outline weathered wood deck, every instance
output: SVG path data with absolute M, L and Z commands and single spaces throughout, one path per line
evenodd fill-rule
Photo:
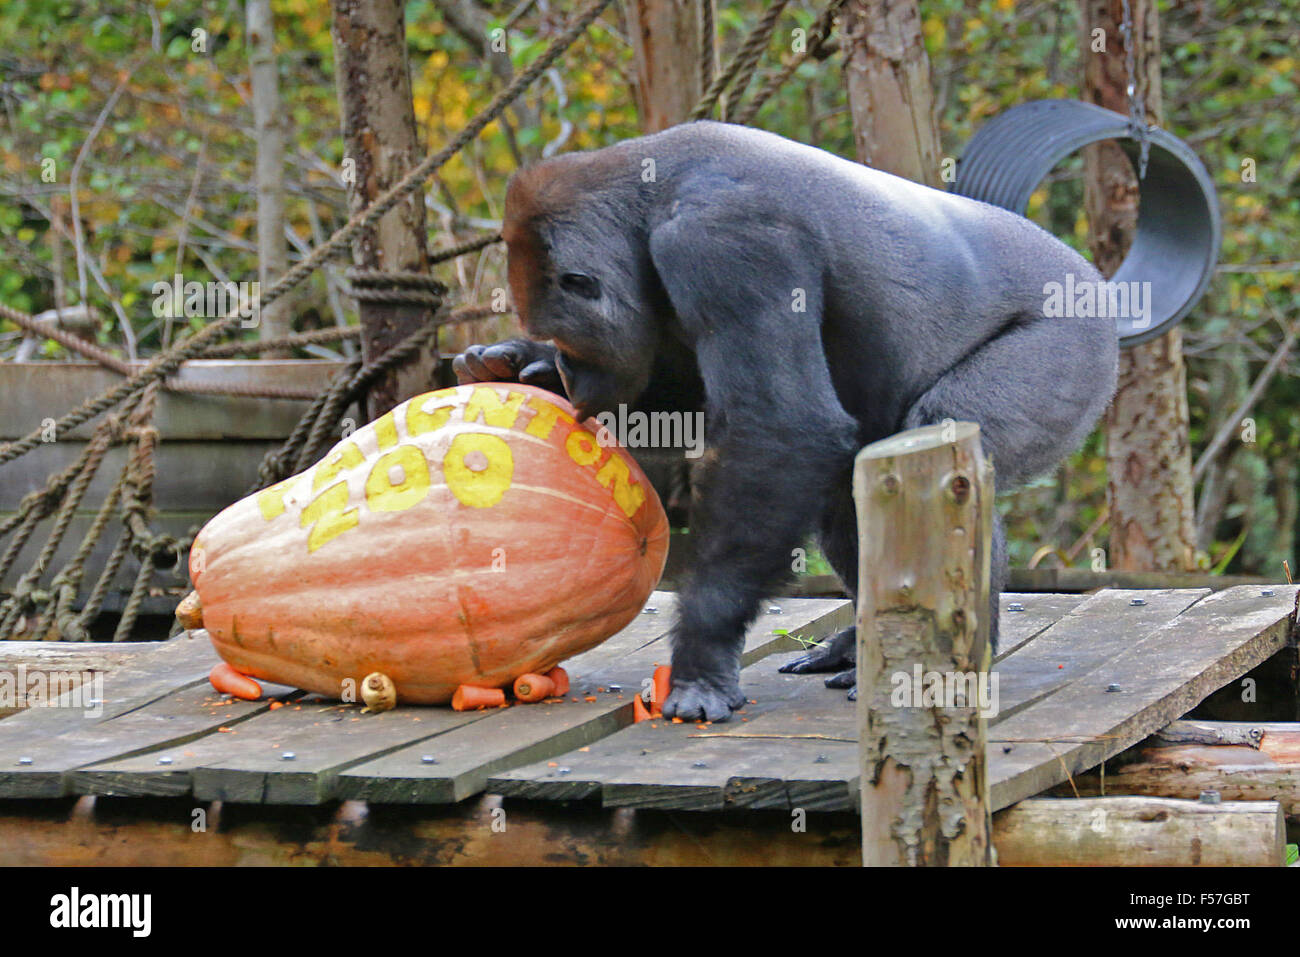
M 632 699 L 657 664 L 669 660 L 666 638 L 675 596 L 657 591 L 639 618 L 608 642 L 566 664 L 574 685 L 566 701 L 469 713 L 409 706 L 376 715 L 269 684 L 264 701 L 242 703 L 214 693 L 206 678 L 216 656 L 202 634 L 152 647 L 134 646 L 107 667 L 101 715 L 89 716 L 74 708 L 32 708 L 0 721 L 0 799 L 55 799 L 78 795 L 180 797 L 203 801 L 309 806 L 350 799 L 382 805 L 447 805 L 483 793 L 542 801 L 593 801 L 606 808 L 714 811 L 804 808 L 808 811 L 856 811 L 858 768 L 854 706 L 815 676 L 780 675 L 775 667 L 805 641 L 824 638 L 853 622 L 853 609 L 842 599 L 782 599 L 772 602 L 747 635 L 742 684 L 751 702 L 734 721 L 717 726 L 632 721 Z M 997 668 L 1000 710 L 989 727 L 989 778 L 994 810 L 1040 792 L 1142 740 L 1284 647 L 1293 631 L 1297 587 L 1244 585 L 1213 593 L 1206 590 L 1106 590 L 1093 595 L 1004 594 L 1002 652 Z

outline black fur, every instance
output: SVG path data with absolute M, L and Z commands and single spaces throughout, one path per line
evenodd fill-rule
M 629 403 L 630 407 L 705 409 L 709 450 L 697 472 L 691 527 L 697 555 L 674 628 L 673 687 L 664 714 L 723 721 L 744 700 L 737 680 L 743 635 L 765 593 L 790 572 L 793 551 L 813 528 L 846 589 L 857 592 L 857 541 L 850 478 L 854 455 L 864 444 L 908 428 L 950 419 L 976 421 L 1004 489 L 1052 467 L 1085 438 L 1114 392 L 1118 342 L 1112 319 L 1057 319 L 1044 317 L 1045 283 L 1100 279 L 1086 260 L 1030 222 L 1003 210 L 918 185 L 758 130 L 701 121 L 596 151 L 551 159 L 515 175 L 508 190 L 504 231 L 509 247 L 511 288 L 525 328 L 535 339 L 472 347 L 454 363 L 461 382 L 517 379 L 564 392 L 585 416 Z M 852 630 L 782 670 L 823 672 L 853 665 Z M 1000 525 L 995 535 L 993 620 L 1006 570 Z

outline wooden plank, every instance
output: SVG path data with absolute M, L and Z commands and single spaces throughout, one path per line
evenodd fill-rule
M 742 672 L 742 686 L 753 701 L 728 724 L 716 725 L 648 721 L 626 728 L 588 748 L 491 776 L 488 790 L 505 796 L 555 800 L 570 800 L 599 797 L 605 806 L 686 810 L 721 810 L 725 808 L 804 808 L 808 810 L 851 810 L 856 808 L 858 763 L 854 734 L 856 709 L 841 689 L 827 689 L 817 676 L 781 675 L 765 660 Z
M 1106 660 L 1153 633 L 1210 593 L 1207 589 L 1178 591 L 1107 590 L 1089 597 L 1031 641 L 1003 658 L 998 668 L 999 712 L 991 724 L 1006 720 L 1033 704 L 1059 691 Z
M 178 794 L 192 792 L 196 799 L 254 803 L 312 805 L 331 799 L 333 782 L 339 771 L 359 761 L 482 719 L 488 712 L 459 713 L 446 708 L 405 707 L 386 712 L 362 714 L 360 706 L 327 701 L 312 696 L 273 711 L 263 711 L 228 734 L 211 734 L 190 744 L 165 770 L 158 767 L 153 755 L 119 760 L 83 770 L 76 775 L 76 785 L 86 793 Z
M 1258 586 L 1246 585 L 1212 594 L 1120 652 L 1095 663 L 1089 671 L 1077 671 L 1071 683 L 1019 713 L 994 723 L 989 731 L 991 801 L 995 810 L 1040 792 L 1136 743 L 1184 714 L 1218 688 L 1240 676 L 1287 644 L 1292 629 L 1299 586 L 1270 586 L 1271 596 Z M 1028 646 L 1032 652 L 1046 635 Z M 1013 655 L 1003 666 L 1013 665 L 1018 655 Z
M 139 761 L 163 774 L 170 763 L 184 755 L 187 743 L 216 731 L 221 727 L 230 727 L 233 734 L 240 723 L 270 707 L 270 701 L 249 702 L 226 698 L 204 680 L 104 721 L 51 737 L 41 737 L 0 745 L 0 798 L 49 798 L 71 793 L 127 794 L 166 793 L 145 789 L 88 787 L 75 770 L 96 762 L 132 755 L 145 755 Z M 289 691 L 275 686 L 267 686 L 269 691 Z
M 104 802 L 7 802 L 0 809 L 0 866 L 82 866 L 149 867 L 308 865 L 345 866 L 644 866 L 648 865 L 733 866 L 857 866 L 860 860 L 857 814 L 809 815 L 805 830 L 794 830 L 788 815 L 705 816 L 564 807 L 536 802 L 505 802 L 491 795 L 449 806 L 395 807 L 347 802 L 304 808 L 198 806 L 189 798 Z M 196 810 L 205 811 L 204 829 L 196 831 Z M 92 878 L 79 871 L 82 886 Z
M 1045 631 L 1049 627 L 1076 608 L 1086 599 L 1084 595 L 1006 592 L 1000 596 L 999 641 L 999 651 L 994 660 L 999 662 Z
M 68 691 L 83 687 L 81 701 L 103 697 L 94 687 L 96 682 L 102 682 L 102 674 L 130 659 L 132 645 L 123 643 L 40 641 L 0 641 L 0 719 L 32 706 L 40 707 L 63 696 Z
M 349 769 L 339 775 L 336 796 L 391 803 L 435 803 L 460 800 L 483 789 L 492 773 L 523 764 L 545 760 L 600 740 L 632 723 L 632 699 L 652 673 L 655 662 L 666 662 L 670 654 L 663 627 L 653 639 L 639 642 L 617 635 L 623 654 L 585 655 L 568 664 L 574 693 L 564 702 L 505 709 L 473 724 Z M 758 661 L 775 652 L 801 647 L 794 634 L 806 640 L 820 640 L 852 622 L 852 607 L 842 599 L 791 600 L 764 602 L 764 611 L 747 633 L 743 661 Z M 662 616 L 667 602 L 656 597 L 661 627 L 671 623 Z
M 1051 593 L 1086 592 L 1104 588 L 1143 589 L 1173 589 L 1206 588 L 1217 591 L 1246 584 L 1267 586 L 1276 580 L 1258 576 L 1240 575 L 1215 575 L 1208 572 L 1143 572 L 1112 569 L 1097 573 L 1088 568 L 1011 568 L 1007 586 L 1018 591 Z
M 123 656 L 120 666 L 106 674 L 103 684 L 103 701 L 89 709 L 82 708 L 78 691 L 65 696 L 57 706 L 27 709 L 0 722 L 0 748 L 18 747 L 27 742 L 84 728 L 146 705 L 188 685 L 205 682 L 209 671 L 219 659 L 205 633 L 196 631 L 190 639 L 183 635 L 166 642 L 134 644 L 132 652 Z M 70 702 L 78 707 L 65 706 Z

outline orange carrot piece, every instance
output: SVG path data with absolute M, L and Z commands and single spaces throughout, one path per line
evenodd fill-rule
M 525 703 L 535 703 L 552 696 L 555 691 L 555 683 L 547 676 L 532 673 L 528 673 L 517 677 L 513 685 L 513 690 L 516 700 Z
M 219 692 L 246 700 L 259 700 L 262 695 L 262 688 L 255 680 L 236 671 L 232 666 L 225 662 L 221 662 L 213 667 L 209 676 L 212 686 Z
M 633 703 L 634 715 L 634 724 L 651 718 L 651 714 L 646 707 L 640 695 L 634 695 Z
M 656 716 L 662 713 L 662 706 L 670 691 L 671 679 L 671 667 L 667 665 L 662 665 L 655 668 L 653 675 L 653 695 L 651 709 L 652 715 Z
M 551 680 L 554 684 L 554 696 L 562 696 L 567 694 L 570 689 L 569 677 L 566 671 L 561 667 L 557 666 L 548 671 L 545 676 Z
M 491 707 L 499 707 L 505 704 L 505 692 L 499 688 L 485 688 L 468 685 L 460 685 L 454 694 L 451 706 L 457 711 L 476 710 Z

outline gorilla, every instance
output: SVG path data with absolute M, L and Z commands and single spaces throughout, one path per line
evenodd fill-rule
M 851 477 L 855 455 L 864 445 L 903 430 L 951 419 L 977 422 L 1004 489 L 1050 469 L 1085 439 L 1115 391 L 1118 341 L 1113 318 L 1061 318 L 1044 304 L 1051 283 L 1088 287 L 1102 278 L 1084 258 L 1029 221 L 1002 209 L 930 188 L 756 129 L 702 120 L 586 153 L 559 156 L 518 171 L 507 185 L 504 222 L 509 284 L 527 338 L 471 347 L 452 363 L 460 382 L 521 381 L 566 395 L 582 419 L 619 408 L 705 413 L 707 451 L 699 461 L 690 513 L 696 555 L 672 628 L 672 690 L 662 709 L 667 717 L 722 721 L 744 703 L 738 677 L 744 634 L 764 596 L 790 572 L 795 551 L 812 531 L 845 588 L 856 600 L 858 549 Z M 838 673 L 855 665 L 855 632 L 851 628 L 781 670 Z M 996 636 L 997 596 L 1005 580 L 1005 542 L 995 522 L 991 616 Z M 855 676 L 849 669 L 826 684 L 849 688 Z

